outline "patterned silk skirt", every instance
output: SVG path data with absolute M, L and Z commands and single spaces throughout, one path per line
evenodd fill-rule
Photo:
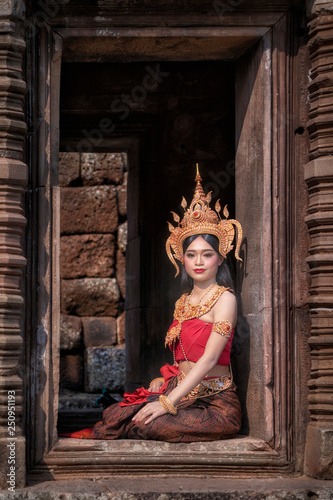
M 241 413 L 239 400 L 236 392 L 236 388 L 233 383 L 229 388 L 210 396 L 184 399 L 177 407 L 178 411 L 177 415 L 166 414 L 158 417 L 147 425 L 143 422 L 132 422 L 133 417 L 146 403 L 158 400 L 160 393 L 149 393 L 144 402 L 123 405 L 114 403 L 103 412 L 103 421 L 97 423 L 86 438 L 91 439 L 105 439 L 109 440 L 120 439 L 157 440 L 171 442 L 187 442 L 210 441 L 225 439 L 235 437 L 239 431 L 241 423 Z M 178 383 L 177 375 L 168 380 L 167 386 L 163 393 L 168 395 Z

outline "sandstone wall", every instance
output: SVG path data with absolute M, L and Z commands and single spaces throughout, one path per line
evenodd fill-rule
M 99 392 L 104 386 L 113 391 L 122 391 L 125 381 L 125 320 L 124 316 L 125 284 L 125 259 L 127 239 L 126 201 L 127 193 L 127 156 L 123 153 L 59 153 L 59 184 L 61 191 L 61 333 L 60 387 L 89 392 Z

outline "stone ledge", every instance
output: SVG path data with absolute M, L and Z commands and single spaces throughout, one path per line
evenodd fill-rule
M 107 440 L 79 440 L 81 456 L 85 453 L 91 453 L 92 450 L 96 452 L 108 453 L 113 456 L 118 455 L 126 456 L 127 455 L 133 457 L 135 453 L 143 459 L 145 455 L 165 458 L 167 456 L 171 456 L 174 458 L 178 455 L 190 454 L 189 460 L 193 459 L 195 454 L 207 454 L 207 461 L 210 461 L 210 457 L 224 453 L 230 453 L 238 457 L 245 453 L 254 452 L 278 456 L 278 453 L 273 449 L 263 440 L 259 438 L 248 436 L 238 435 L 236 438 L 217 441 L 185 443 L 172 443 L 160 441 L 148 440 L 134 440 L 128 439 L 111 441 Z M 59 439 L 53 448 L 53 452 L 68 452 L 72 449 L 77 450 L 78 439 Z
M 15 494 L 4 491 L 0 492 L 0 500 L 14 499 L 18 500 L 29 499 L 58 500 L 68 498 L 87 500 L 97 499 L 102 500 L 190 500 L 194 499 L 207 500 L 214 500 L 223 499 L 228 500 L 251 499 L 256 500 L 267 499 L 271 500 L 294 499 L 303 500 L 313 497 L 319 500 L 331 500 L 333 491 L 333 481 L 320 481 L 304 477 L 293 478 L 287 477 L 268 478 L 262 479 L 255 477 L 248 479 L 237 479 L 177 477 L 168 479 L 147 477 L 143 479 L 130 477 L 96 481 L 82 480 L 78 481 L 72 478 L 67 481 L 49 481 L 18 490 Z
M 182 443 L 171 443 L 158 441 L 124 440 L 109 441 L 105 440 L 84 440 L 60 438 L 43 460 L 33 469 L 32 474 L 38 481 L 47 480 L 51 477 L 55 480 L 63 480 L 71 476 L 84 479 L 107 479 L 111 477 L 134 475 L 142 478 L 148 475 L 172 477 L 181 476 L 185 473 L 189 476 L 203 476 L 228 477 L 236 475 L 246 477 L 259 473 L 263 476 L 275 475 L 279 472 L 286 474 L 291 468 L 285 457 L 281 455 L 261 439 L 252 437 L 239 435 L 234 439 L 210 442 Z

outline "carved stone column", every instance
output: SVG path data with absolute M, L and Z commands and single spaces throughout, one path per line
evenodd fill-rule
M 309 2 L 309 33 L 310 37 L 308 46 L 311 62 L 311 81 L 309 86 L 310 106 L 308 127 L 310 142 L 310 160 L 305 169 L 305 179 L 308 185 L 309 201 L 307 220 L 310 242 L 309 254 L 307 258 L 310 274 L 310 291 L 308 300 L 311 318 L 311 329 L 309 341 L 311 358 L 311 365 L 309 385 L 309 402 L 310 420 L 307 430 L 305 457 L 305 470 L 308 475 L 320 478 L 333 478 L 333 326 L 333 155 L 333 1 L 318 0 L 314 2 Z
M 1 405 L 0 422 L 0 487 L 5 489 L 22 487 L 25 482 L 25 442 L 23 426 L 23 383 L 24 369 L 23 346 L 24 329 L 23 320 L 23 288 L 22 271 L 25 265 L 23 233 L 26 220 L 23 213 L 23 201 L 24 189 L 27 179 L 27 167 L 23 161 L 23 152 L 26 129 L 24 109 L 25 82 L 23 78 L 22 67 L 25 44 L 22 34 L 22 14 L 24 7 L 23 1 L 14 2 L 1 0 L 0 5 L 0 401 Z

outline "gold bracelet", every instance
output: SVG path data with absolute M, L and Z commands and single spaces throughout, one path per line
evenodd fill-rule
M 160 381 L 164 384 L 165 383 L 165 379 L 163 377 L 159 377 L 154 379 L 150 382 L 149 387 L 156 381 Z
M 225 321 L 214 322 L 213 324 L 212 331 L 213 331 L 227 338 L 229 338 L 231 336 L 232 332 L 232 325 L 230 321 L 225 320 Z
M 164 409 L 170 414 L 175 415 L 177 414 L 177 409 L 168 398 L 168 397 L 162 394 L 162 395 L 159 396 L 159 402 Z

